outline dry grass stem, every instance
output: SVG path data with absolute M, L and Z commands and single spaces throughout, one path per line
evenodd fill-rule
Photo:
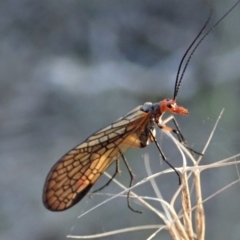
M 182 157 L 182 167 L 176 169 L 181 173 L 182 182 L 168 203 L 162 195 L 159 187 L 155 181 L 155 178 L 169 173 L 174 171 L 169 169 L 153 174 L 150 165 L 149 155 L 145 153 L 144 157 L 145 167 L 149 177 L 147 177 L 130 188 L 128 188 L 115 179 L 113 180 L 123 191 L 118 194 L 112 195 L 106 200 L 79 216 L 82 217 L 93 210 L 95 211 L 104 204 L 105 204 L 117 197 L 126 197 L 128 191 L 131 190 L 131 198 L 135 198 L 143 206 L 158 216 L 162 220 L 164 224 L 137 226 L 91 235 L 80 236 L 78 235 L 68 235 L 67 238 L 80 239 L 90 239 L 101 238 L 118 234 L 135 231 L 139 231 L 149 229 L 153 230 L 152 234 L 146 239 L 149 240 L 160 236 L 162 230 L 167 230 L 172 239 L 181 240 L 192 240 L 196 239 L 201 240 L 205 240 L 205 216 L 203 203 L 214 197 L 224 191 L 228 188 L 239 182 L 239 179 L 231 183 L 217 191 L 207 198 L 203 200 L 202 197 L 201 174 L 202 170 L 212 169 L 218 167 L 223 167 L 240 164 L 240 154 L 221 160 L 211 164 L 203 165 L 199 165 L 203 156 L 201 156 L 196 160 L 191 153 L 170 134 L 166 133 L 172 140 L 178 149 Z M 150 182 L 153 190 L 154 190 L 156 197 L 141 196 L 137 195 L 134 191 L 135 188 L 146 183 L 146 182 Z M 203 150 L 203 154 L 209 145 L 218 123 L 222 115 L 223 111 L 222 111 L 219 116 L 206 144 Z M 181 209 L 176 210 L 176 200 L 181 198 Z M 154 207 L 152 203 L 154 201 L 159 201 L 161 208 Z M 186 156 L 192 163 L 192 167 L 187 164 Z M 108 178 L 112 177 L 106 173 L 105 174 Z M 197 202 L 192 202 L 194 198 Z M 99 195 L 100 193 L 95 193 Z

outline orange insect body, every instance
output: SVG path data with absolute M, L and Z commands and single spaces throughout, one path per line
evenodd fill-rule
M 82 143 L 71 150 L 67 153 L 53 166 L 48 175 L 45 184 L 43 194 L 43 202 L 46 208 L 52 211 L 63 211 L 73 206 L 82 199 L 106 169 L 124 153 L 129 147 L 141 148 L 147 146 L 149 142 L 154 140 L 153 132 L 156 125 L 170 132 L 172 129 L 161 124 L 161 118 L 164 113 L 168 111 L 175 114 L 188 115 L 188 110 L 177 105 L 175 100 L 166 99 L 158 103 L 153 104 L 149 102 L 134 109 L 125 116 L 117 120 L 107 127 L 93 134 Z

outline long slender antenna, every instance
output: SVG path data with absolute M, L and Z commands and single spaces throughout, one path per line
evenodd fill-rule
M 212 10 L 210 7 L 211 12 L 206 22 L 196 38 L 195 38 L 193 42 L 187 50 L 182 59 L 180 63 L 179 68 L 177 74 L 176 83 L 175 81 L 174 97 L 173 99 L 175 100 L 177 96 L 184 74 L 191 59 L 194 53 L 203 40 L 208 36 L 210 32 L 214 30 L 219 23 L 237 6 L 240 2 L 240 0 L 238 0 L 220 19 L 202 36 L 195 46 L 187 59 L 186 63 L 184 67 L 181 75 L 179 79 L 180 70 L 179 69 L 180 69 L 184 59 L 189 51 L 201 34 L 203 30 L 204 30 L 210 19 Z
M 179 77 L 180 73 L 182 66 L 182 65 L 187 55 L 191 49 L 192 47 L 198 39 L 206 27 L 210 20 L 212 15 L 212 8 L 210 8 L 210 12 L 206 22 L 205 23 L 199 32 L 190 45 L 185 52 L 182 58 L 181 59 L 178 69 L 175 82 L 174 93 L 173 99 L 176 100 L 177 94 L 180 87 L 181 80 L 180 82 Z

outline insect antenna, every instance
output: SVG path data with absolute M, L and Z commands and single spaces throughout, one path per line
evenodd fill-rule
M 174 94 L 173 98 L 175 101 L 180 87 L 180 85 L 182 80 L 185 72 L 190 61 L 194 53 L 203 40 L 208 36 L 210 32 L 212 32 L 221 21 L 240 3 L 240 0 L 238 0 L 216 23 L 203 35 L 200 39 L 199 38 L 200 36 L 206 27 L 210 20 L 212 15 L 212 9 L 210 5 L 210 13 L 208 18 L 206 22 L 200 31 L 197 36 L 191 44 L 187 50 L 182 58 L 180 63 L 179 66 L 175 83 Z M 196 44 L 194 48 L 192 50 L 189 56 L 186 61 L 185 65 L 181 74 L 180 79 L 179 77 L 183 62 L 189 52 L 195 43 Z M 199 39 L 197 43 L 196 42 Z
M 199 38 L 200 37 L 202 33 L 205 29 L 211 18 L 212 14 L 212 8 L 210 8 L 210 12 L 206 22 L 205 23 L 195 38 L 185 52 L 180 62 L 177 73 L 175 82 L 174 93 L 173 99 L 176 100 L 177 95 L 179 90 L 182 79 L 182 75 L 181 74 L 181 78 L 179 78 L 182 67 L 182 65 L 184 61 L 185 60 L 187 55 L 193 46 Z M 189 61 L 188 61 L 183 70 L 185 73 L 184 69 L 185 70 L 187 66 Z M 192 53 L 191 54 L 192 56 Z
M 206 22 L 205 23 L 199 32 L 190 45 L 185 52 L 182 58 L 181 59 L 178 69 L 175 82 L 174 92 L 173 99 L 176 100 L 177 96 L 180 86 L 182 80 L 182 76 L 181 74 L 181 78 L 179 78 L 183 63 L 186 58 L 187 55 L 193 46 L 199 38 L 200 37 L 202 33 L 205 29 L 211 18 L 212 14 L 212 8 L 210 8 L 210 12 Z M 188 64 L 188 61 L 183 70 L 185 73 L 184 69 L 185 70 Z M 191 54 L 192 56 L 192 53 Z

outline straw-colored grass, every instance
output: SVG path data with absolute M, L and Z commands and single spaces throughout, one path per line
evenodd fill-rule
M 122 196 L 126 196 L 127 192 L 131 189 L 131 198 L 136 198 L 147 208 L 161 218 L 164 224 L 139 226 L 120 229 L 92 235 L 78 236 L 80 235 L 68 235 L 67 238 L 78 239 L 93 239 L 106 237 L 132 231 L 139 231 L 152 228 L 153 232 L 147 239 L 149 240 L 155 237 L 161 237 L 161 231 L 164 230 L 168 231 L 172 239 L 183 240 L 191 240 L 196 239 L 201 240 L 205 240 L 205 224 L 204 203 L 238 182 L 240 178 L 214 193 L 206 199 L 202 199 L 202 192 L 201 179 L 201 172 L 208 169 L 223 167 L 231 165 L 236 165 L 240 163 L 240 154 L 231 157 L 211 164 L 204 165 L 200 165 L 202 157 L 201 155 L 198 159 L 195 159 L 187 149 L 174 138 L 171 134 L 167 133 L 181 153 L 182 159 L 182 167 L 178 168 L 177 169 L 181 175 L 182 183 L 174 194 L 169 202 L 165 201 L 155 181 L 155 177 L 172 172 L 174 171 L 170 169 L 154 174 L 153 175 L 150 167 L 148 154 L 144 155 L 145 166 L 149 176 L 136 184 L 132 188 L 127 188 L 115 179 L 113 181 L 124 190 L 123 191 L 107 199 L 78 217 L 82 217 L 91 211 L 94 211 L 101 206 L 118 197 Z M 157 197 L 157 198 L 140 196 L 134 193 L 134 188 L 147 182 L 150 181 Z M 209 145 L 218 123 L 222 115 L 223 111 L 222 111 L 215 125 L 203 150 L 203 154 Z M 182 208 L 180 212 L 177 212 L 174 205 L 179 197 L 181 197 L 181 204 Z M 151 201 L 159 201 L 161 204 L 162 210 L 157 209 L 151 205 Z M 191 160 L 192 164 L 187 164 L 186 156 Z M 194 206 L 192 201 L 193 195 L 196 202 Z M 107 177 L 111 177 L 108 173 L 104 173 Z

